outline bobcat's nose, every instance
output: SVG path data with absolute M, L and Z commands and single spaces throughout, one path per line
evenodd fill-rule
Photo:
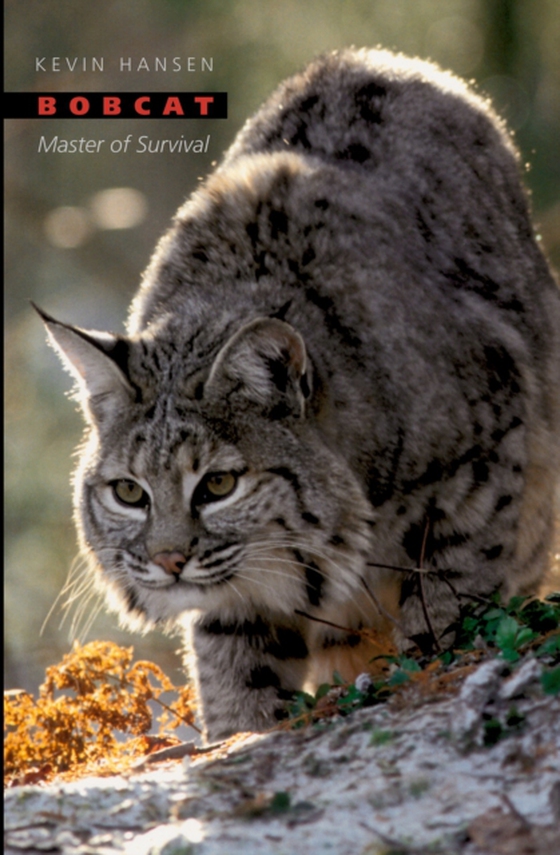
M 153 556 L 152 561 L 162 568 L 167 574 L 176 576 L 178 578 L 187 562 L 187 558 L 179 551 L 168 552 L 170 551 L 162 551 Z

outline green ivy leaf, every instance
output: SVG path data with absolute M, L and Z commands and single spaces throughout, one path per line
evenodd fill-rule
M 501 649 L 501 657 L 508 662 L 512 663 L 517 662 L 520 658 L 520 654 L 513 648 L 509 647 L 505 647 Z
M 322 683 L 318 688 L 315 695 L 315 699 L 318 700 L 323 697 L 330 691 L 331 687 L 329 683 Z
M 485 746 L 491 746 L 496 744 L 502 737 L 504 733 L 504 728 L 498 719 L 494 718 L 493 717 L 483 723 L 484 733 L 483 741 Z
M 391 675 L 388 681 L 388 686 L 397 686 L 409 681 L 410 679 L 409 675 L 403 670 L 399 669 Z
M 269 806 L 269 810 L 273 813 L 283 813 L 289 810 L 291 805 L 291 798 L 289 793 L 284 791 L 279 791 L 274 794 Z
M 536 653 L 537 656 L 550 655 L 555 655 L 560 653 L 560 633 L 558 633 L 549 637 L 537 650 Z
M 399 664 L 402 669 L 408 672 L 418 672 L 422 670 L 418 663 L 414 660 L 403 656 L 404 657 L 400 657 Z
M 493 608 L 483 614 L 483 620 L 487 622 L 503 618 L 506 614 L 503 608 Z
M 512 612 L 518 613 L 528 598 L 525 596 L 513 596 L 509 601 L 506 606 L 507 612 L 511 614 Z
M 500 621 L 496 629 L 496 633 L 495 640 L 498 647 L 503 650 L 506 649 L 511 649 L 515 650 L 517 646 L 517 636 L 520 625 L 514 617 L 510 616 L 505 616 Z
M 560 665 L 547 671 L 543 672 L 540 678 L 541 684 L 545 693 L 551 695 L 556 695 L 560 694 Z
M 369 743 L 370 746 L 379 746 L 384 745 L 392 741 L 395 735 L 394 732 L 389 730 L 376 729 L 372 731 Z

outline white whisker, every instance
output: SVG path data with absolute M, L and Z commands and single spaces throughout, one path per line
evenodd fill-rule
M 68 608 L 68 600 L 62 602 L 63 597 L 69 592 L 74 590 L 81 582 L 84 591 L 87 590 L 87 560 L 82 555 L 78 554 L 73 560 L 66 579 L 62 587 L 51 606 L 45 618 L 41 627 L 40 634 L 42 635 L 48 622 L 58 606 L 64 613 Z M 61 625 L 65 618 L 63 615 Z
M 242 595 L 237 589 L 231 580 L 232 579 L 228 579 L 227 582 L 228 587 L 232 589 L 235 593 L 240 598 L 242 602 L 246 602 L 245 601 Z

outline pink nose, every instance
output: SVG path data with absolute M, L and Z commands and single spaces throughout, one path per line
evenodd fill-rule
M 163 568 L 163 569 L 167 574 L 179 576 L 187 562 L 186 558 L 181 552 L 175 551 L 171 552 L 167 551 L 163 551 L 156 554 L 152 559 L 154 563 Z

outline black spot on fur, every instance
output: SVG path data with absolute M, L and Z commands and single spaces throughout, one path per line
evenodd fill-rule
M 289 141 L 293 146 L 300 146 L 306 150 L 312 147 L 307 135 L 308 123 L 305 121 L 300 121 L 295 132 L 292 135 Z
M 345 541 L 343 537 L 337 534 L 334 534 L 329 540 L 329 544 L 330 544 L 334 546 L 340 546 L 345 545 Z
M 498 501 L 495 508 L 496 512 L 500 511 L 505 507 L 509 505 L 512 501 L 512 495 L 503 495 Z
M 203 621 L 198 625 L 198 629 L 212 635 L 234 635 L 240 637 L 245 637 L 255 648 L 262 648 L 264 640 L 270 638 L 270 627 L 260 617 L 254 621 L 250 621 L 223 623 L 218 619 L 213 619 L 207 622 Z
M 262 689 L 270 687 L 279 688 L 280 686 L 280 679 L 276 673 L 268 666 L 261 666 L 251 670 L 249 677 L 246 682 L 247 688 L 254 689 Z
M 271 210 L 269 214 L 269 219 L 271 230 L 271 236 L 274 240 L 278 237 L 279 233 L 288 233 L 288 216 L 282 211 Z
M 473 461 L 472 466 L 473 475 L 477 483 L 483 483 L 488 481 L 489 475 L 489 468 L 486 462 L 482 460 Z
M 371 156 L 370 150 L 360 143 L 352 143 L 338 155 L 340 159 L 352 161 L 362 164 L 369 160 Z
M 329 207 L 329 202 L 326 198 L 322 198 L 315 201 L 314 206 L 322 210 L 327 210 Z
M 225 623 L 216 618 L 199 624 L 198 629 L 211 635 L 234 636 L 245 639 L 251 648 L 273 656 L 280 661 L 291 659 L 305 659 L 309 654 L 307 646 L 301 635 L 296 631 L 288 627 L 279 627 L 273 628 L 260 618 L 257 618 L 253 621 L 249 621 Z
M 501 389 L 507 388 L 511 394 L 519 393 L 520 389 L 517 379 L 519 375 L 514 361 L 510 354 L 502 347 L 496 347 L 486 346 L 484 349 L 484 354 L 489 374 L 489 381 L 488 388 L 493 395 Z
M 312 262 L 316 258 L 316 253 L 312 247 L 307 247 L 303 254 L 302 259 L 302 265 L 305 266 Z
M 320 521 L 313 513 L 309 512 L 303 512 L 301 516 L 302 516 L 302 519 L 314 525 L 319 525 Z
M 331 298 L 318 292 L 315 288 L 309 287 L 305 289 L 305 296 L 307 300 L 315 305 L 322 310 L 326 327 L 331 332 L 337 335 L 343 344 L 359 351 L 362 345 L 361 339 L 351 331 L 347 324 L 342 322 L 335 309 L 334 302 Z
M 310 274 L 305 271 L 301 268 L 299 263 L 294 259 L 287 259 L 288 268 L 294 276 L 297 281 L 299 285 L 303 284 L 311 279 Z
M 355 101 L 356 107 L 362 119 L 369 124 L 378 124 L 382 122 L 381 107 L 383 101 L 386 97 L 387 91 L 385 87 L 374 82 L 372 82 L 360 88 L 355 95 Z
M 412 523 L 404 534 L 402 540 L 402 545 L 411 559 L 416 563 L 420 560 L 420 556 L 424 537 L 425 524 Z
M 277 695 L 280 700 L 290 701 L 294 699 L 294 691 L 288 690 L 290 689 L 285 689 L 280 687 L 277 691 Z
M 498 429 L 494 431 L 491 435 L 491 437 L 494 442 L 498 442 L 510 431 L 522 425 L 523 424 L 522 419 L 516 416 L 510 422 L 506 429 Z
M 301 102 L 300 107 L 301 112 L 305 113 L 310 111 L 318 104 L 319 100 L 319 96 L 315 94 L 316 95 L 311 95 Z
M 298 549 L 294 549 L 293 552 L 297 562 L 303 566 L 305 573 L 307 598 L 311 605 L 315 606 L 319 606 L 322 597 L 324 578 L 322 573 L 314 562 L 307 562 Z
M 277 475 L 288 481 L 292 486 L 297 494 L 299 494 L 301 488 L 300 487 L 299 480 L 296 474 L 286 467 L 273 467 L 265 471 Z
M 324 580 L 323 575 L 313 562 L 305 567 L 306 589 L 307 595 L 310 605 L 315 606 L 319 606 L 323 595 L 323 584 Z
M 419 487 L 426 486 L 441 481 L 444 471 L 441 461 L 433 459 L 428 465 L 425 471 L 416 479 L 404 482 L 402 491 L 405 496 L 413 492 Z
M 139 614 L 144 614 L 145 610 L 140 606 L 138 598 L 136 592 L 131 588 L 126 588 L 124 592 L 125 594 L 127 611 L 131 612 L 135 612 Z
M 445 511 L 436 505 L 435 499 L 431 498 L 426 509 L 425 518 L 419 523 L 412 523 L 403 536 L 402 545 L 418 567 L 422 558 L 425 565 L 437 554 L 448 548 L 462 545 L 469 540 L 469 535 L 461 532 L 455 531 L 448 535 L 437 536 L 437 529 L 435 525 L 446 518 Z
M 521 301 L 514 298 L 504 299 L 503 289 L 500 283 L 495 281 L 479 272 L 468 264 L 464 259 L 454 258 L 455 270 L 448 274 L 448 280 L 455 286 L 473 291 L 483 298 L 490 301 L 499 302 L 500 309 L 513 311 L 518 315 L 525 313 L 525 307 Z
M 415 214 L 415 219 L 420 233 L 424 239 L 426 243 L 430 243 L 434 239 L 434 235 L 433 231 L 428 224 L 421 210 L 417 208 Z
M 277 318 L 281 320 L 285 320 L 287 313 L 291 306 L 293 301 L 289 300 L 282 305 L 279 309 L 271 313 L 269 317 L 273 318 Z
M 348 647 L 353 648 L 359 645 L 361 641 L 361 635 L 357 632 L 355 633 L 351 633 L 341 638 L 335 638 L 331 637 L 325 638 L 322 644 L 322 648 L 326 650 L 335 647 Z
M 192 257 L 195 259 L 204 263 L 207 263 L 209 259 L 207 255 L 204 251 L 200 250 L 192 253 Z
M 461 286 L 474 291 L 487 299 L 495 299 L 495 293 L 499 287 L 498 283 L 479 273 L 469 265 L 462 258 L 454 258 L 456 269 L 450 278 L 451 278 L 454 284 Z
M 254 246 L 258 243 L 259 235 L 259 228 L 258 223 L 254 222 L 246 224 L 246 232 L 250 238 L 251 242 Z
M 257 281 L 264 276 L 268 275 L 271 272 L 268 266 L 267 261 L 267 253 L 263 250 L 256 255 L 255 262 L 256 262 L 255 267 L 254 274 Z
M 279 627 L 276 631 L 276 639 L 267 644 L 265 650 L 279 660 L 296 659 L 305 659 L 309 654 L 307 646 L 302 636 L 296 631 L 286 627 Z
M 488 549 L 482 549 L 481 551 L 485 556 L 489 560 L 493 560 L 499 557 L 503 551 L 503 545 L 497 545 Z

